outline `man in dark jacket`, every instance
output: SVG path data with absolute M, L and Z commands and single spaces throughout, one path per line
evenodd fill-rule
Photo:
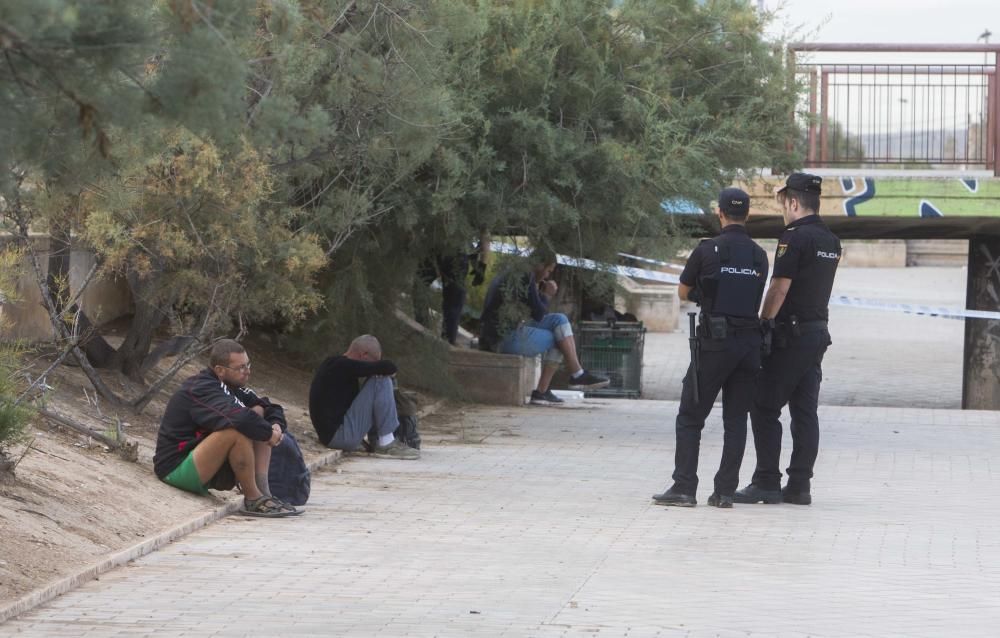
M 380 342 L 372 335 L 363 335 L 354 339 L 345 354 L 329 357 L 319 366 L 312 381 L 309 397 L 310 416 L 320 442 L 331 448 L 353 451 L 361 447 L 365 436 L 371 432 L 375 440 L 369 440 L 374 457 L 410 460 L 419 458 L 420 452 L 395 439 L 394 432 L 399 426 L 391 376 L 396 374 L 397 368 L 393 362 L 383 359 Z
M 246 499 L 242 511 L 246 515 L 278 517 L 300 514 L 299 510 L 271 496 L 268 481 L 268 470 L 272 448 L 280 443 L 287 427 L 282 407 L 259 396 L 246 386 L 250 372 L 250 360 L 245 350 L 236 340 L 224 339 L 214 344 L 210 357 L 210 367 L 186 380 L 168 403 L 159 428 L 154 459 L 154 470 L 158 478 L 175 487 L 198 494 L 207 494 L 207 488 L 232 489 L 238 481 Z
M 536 389 L 532 391 L 530 402 L 537 405 L 557 405 L 565 402 L 552 392 L 549 386 L 561 362 L 565 362 L 570 375 L 569 388 L 573 390 L 589 390 L 605 387 L 611 383 L 608 379 L 585 371 L 578 359 L 572 327 L 566 314 L 548 312 L 549 301 L 558 291 L 557 283 L 549 278 L 557 265 L 556 255 L 547 251 L 537 250 L 531 255 L 532 269 L 521 276 L 513 269 L 503 272 L 492 281 L 488 289 L 481 318 L 480 349 L 532 357 L 543 354 L 543 366 Z M 513 327 L 502 325 L 511 313 L 504 307 L 519 304 L 527 307 L 531 318 Z

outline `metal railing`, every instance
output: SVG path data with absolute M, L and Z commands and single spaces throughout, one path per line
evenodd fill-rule
M 789 47 L 789 67 L 794 81 L 804 88 L 796 115 L 796 129 L 801 135 L 800 143 L 808 167 L 860 167 L 893 166 L 928 168 L 943 167 L 984 168 L 1000 176 L 1000 95 L 1000 45 L 894 45 L 818 44 L 794 44 Z M 887 63 L 879 61 L 859 63 L 797 63 L 796 57 L 805 52 L 878 55 L 908 53 L 937 55 L 943 62 L 965 53 L 962 63 L 940 64 Z M 983 63 L 969 63 L 968 56 L 982 53 Z

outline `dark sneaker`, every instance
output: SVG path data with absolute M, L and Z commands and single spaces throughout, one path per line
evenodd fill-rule
M 530 403 L 534 405 L 561 405 L 565 401 L 554 394 L 550 388 L 547 392 L 542 393 L 534 389 L 531 394 Z
M 385 447 L 375 446 L 371 454 L 375 457 L 404 460 L 415 460 L 420 458 L 420 451 L 410 447 L 398 440 L 394 440 L 392 443 Z
M 713 493 L 708 499 L 707 502 L 709 506 L 723 508 L 733 508 L 733 496 L 722 496 L 717 493 Z
M 673 487 L 660 494 L 653 495 L 653 499 L 656 504 L 663 505 L 683 507 L 695 507 L 697 503 L 695 496 L 690 494 L 685 494 L 678 491 Z
M 737 490 L 734 495 L 733 500 L 735 503 L 746 504 L 754 504 L 758 503 L 771 504 L 778 504 L 782 503 L 782 494 L 780 490 L 766 490 L 761 488 L 755 484 L 752 483 L 741 490 Z
M 584 369 L 582 374 L 577 377 L 570 377 L 568 388 L 572 390 L 592 390 L 606 387 L 610 384 L 610 380 L 606 378 L 592 374 Z
M 782 490 L 782 496 L 783 502 L 798 505 L 811 505 L 811 495 L 809 492 L 789 491 L 787 488 Z

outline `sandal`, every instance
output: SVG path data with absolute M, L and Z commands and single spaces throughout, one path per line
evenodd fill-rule
M 269 496 L 262 496 L 256 499 L 244 499 L 244 505 L 239 509 L 239 513 L 245 516 L 279 518 L 294 515 L 282 507 L 280 501 Z
M 272 499 L 277 502 L 283 511 L 287 512 L 289 516 L 294 516 L 301 515 L 304 511 L 282 500 L 277 497 L 271 496 Z

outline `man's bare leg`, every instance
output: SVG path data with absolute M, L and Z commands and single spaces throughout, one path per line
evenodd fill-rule
M 209 434 L 192 452 L 193 462 L 198 473 L 200 481 L 204 484 L 211 480 L 227 460 L 232 468 L 237 480 L 242 487 L 246 499 L 255 500 L 262 495 L 256 486 L 254 475 L 255 466 L 253 441 L 234 429 L 226 429 Z
M 254 469 L 255 483 L 258 490 L 263 494 L 267 496 L 271 496 L 268 478 L 271 454 L 272 447 L 267 442 L 257 441 L 253 441 L 254 465 Z
M 575 345 L 575 337 L 571 335 L 557 342 L 556 346 L 563 355 L 566 366 L 570 374 L 575 374 L 580 371 L 582 367 L 577 356 L 577 351 Z
M 548 391 L 551 382 L 558 368 L 558 363 L 543 362 L 538 384 L 536 388 L 538 392 L 543 394 Z

